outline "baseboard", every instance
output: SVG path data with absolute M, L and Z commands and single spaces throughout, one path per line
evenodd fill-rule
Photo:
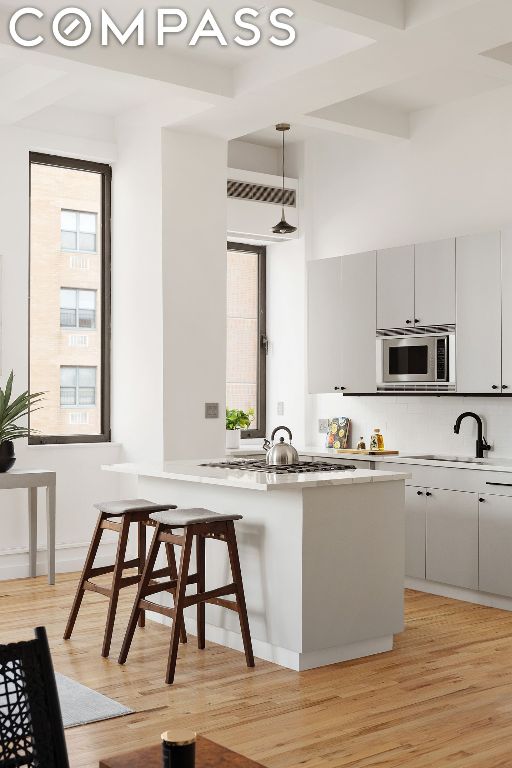
M 24 578 L 29 577 L 29 556 L 28 549 L 5 550 L 0 553 L 0 581 L 5 580 Z M 56 545 L 56 573 L 65 573 L 81 571 L 83 567 L 89 544 L 72 544 Z M 115 561 L 116 544 L 106 543 L 99 549 L 95 563 L 100 567 L 111 564 Z M 47 550 L 42 548 L 37 550 L 37 564 L 36 569 L 37 575 L 47 575 Z
M 392 650 L 394 639 L 392 635 L 387 637 L 353 643 L 337 648 L 331 648 L 308 652 L 302 652 L 294 651 L 273 645 L 267 642 L 256 639 L 252 640 L 254 656 L 259 659 L 273 663 L 295 671 L 305 671 L 311 669 L 387 652 Z M 206 640 L 243 653 L 243 644 L 241 635 L 236 632 L 211 625 L 207 623 L 205 628 Z M 147 616 L 149 620 L 168 625 L 172 624 L 169 618 L 148 611 Z M 196 619 L 186 616 L 186 628 L 193 636 L 197 636 L 197 624 Z
M 512 611 L 512 598 L 509 598 L 491 594 L 420 579 L 407 577 L 405 580 L 405 588 L 413 590 L 433 594 L 439 596 L 471 603 L 502 610 Z

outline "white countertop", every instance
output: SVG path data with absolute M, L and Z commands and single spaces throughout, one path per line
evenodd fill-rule
M 405 471 L 401 473 L 360 469 L 318 473 L 281 475 L 269 472 L 257 472 L 200 466 L 205 461 L 222 461 L 226 459 L 199 459 L 193 460 L 149 463 L 126 463 L 102 466 L 103 470 L 126 474 L 165 479 L 263 491 L 308 489 L 333 485 L 345 485 L 359 483 L 383 482 L 409 479 L 410 475 Z
M 324 449 L 316 447 L 306 447 L 298 449 L 299 456 L 307 456 L 334 459 L 343 459 L 356 462 L 360 461 L 412 465 L 434 466 L 448 468 L 481 470 L 485 471 L 512 472 L 512 459 L 507 457 L 491 457 L 481 460 L 476 460 L 471 457 L 445 457 L 440 453 L 438 458 L 421 458 L 420 452 L 416 451 L 407 452 L 403 451 L 398 455 L 386 455 L 382 456 L 345 453 L 340 454 L 334 449 Z M 251 449 L 250 447 L 244 448 L 234 451 L 227 451 L 227 454 L 236 457 L 259 455 L 264 453 L 263 449 L 256 446 Z M 424 454 L 428 455 L 428 450 L 425 450 Z

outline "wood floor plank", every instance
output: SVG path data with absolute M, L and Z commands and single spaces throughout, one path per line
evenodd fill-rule
M 415 592 L 406 592 L 406 631 L 397 638 L 394 652 L 298 674 L 258 660 L 255 669 L 246 669 L 244 655 L 207 642 L 206 651 L 199 651 L 193 642 L 180 646 L 175 684 L 169 687 L 163 683 L 169 640 L 169 628 L 152 622 L 137 631 L 127 664 L 122 668 L 115 662 L 134 596 L 132 588 L 122 591 L 110 659 L 102 659 L 100 654 L 107 604 L 100 595 L 87 594 L 71 641 L 61 640 L 78 574 L 58 575 L 56 587 L 49 587 L 44 577 L 0 583 L 0 643 L 31 637 L 33 626 L 46 625 L 56 670 L 135 709 L 131 716 L 66 730 L 66 738 L 73 768 L 97 768 L 100 758 L 157 742 L 161 732 L 172 727 L 191 728 L 271 768 L 445 768 L 508 768 L 512 767 L 512 613 Z

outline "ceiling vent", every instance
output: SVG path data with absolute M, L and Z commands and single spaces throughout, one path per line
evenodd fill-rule
M 296 207 L 296 190 L 285 188 L 283 201 L 283 188 L 236 180 L 232 179 L 228 179 L 227 186 L 227 194 L 228 198 L 247 200 L 256 202 L 271 203 L 279 206 Z

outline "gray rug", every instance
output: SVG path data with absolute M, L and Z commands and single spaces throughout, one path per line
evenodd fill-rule
M 109 698 L 63 675 L 56 673 L 56 677 L 64 727 L 68 728 L 93 722 L 114 718 L 132 713 L 132 710 Z

